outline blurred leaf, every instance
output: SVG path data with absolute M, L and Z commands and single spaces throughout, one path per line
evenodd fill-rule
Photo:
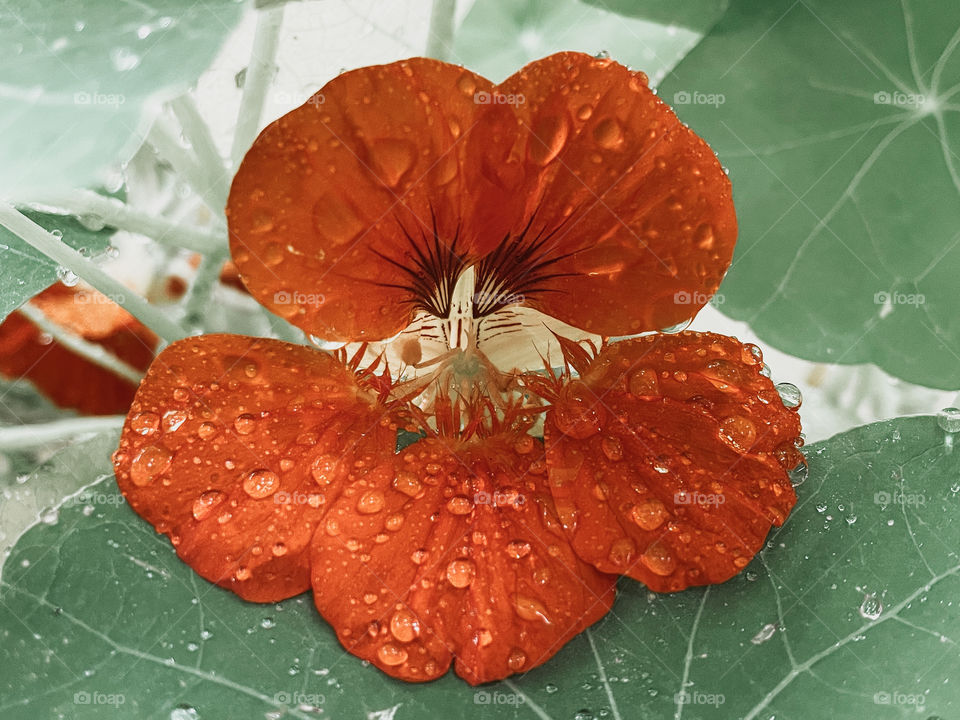
M 0 321 L 32 297 L 56 282 L 58 278 L 58 265 L 4 227 L 0 226 Z M 111 227 L 93 231 L 74 217 L 30 211 L 24 211 L 26 216 L 49 231 L 62 233 L 63 241 L 75 249 L 83 252 L 89 257 L 94 257 L 106 250 L 114 231 Z
M 868 425 L 808 448 L 810 479 L 799 488 L 800 504 L 745 572 L 725 585 L 657 597 L 633 581 L 624 581 L 614 611 L 591 631 L 580 635 L 548 663 L 510 681 L 474 690 L 452 675 L 425 685 L 403 684 L 345 653 L 306 595 L 275 605 L 253 605 L 201 580 L 177 559 L 169 543 L 121 503 L 112 479 L 99 483 L 87 493 L 93 504 L 63 508 L 57 525 L 37 525 L 22 538 L 8 562 L 0 594 L 0 708 L 5 718 L 100 718 L 118 702 L 123 717 L 168 717 L 177 708 L 205 719 L 243 717 L 316 717 L 311 705 L 340 720 L 417 720 L 436 716 L 489 718 L 660 717 L 707 718 L 897 718 L 923 705 L 924 716 L 957 717 L 960 706 L 957 597 L 960 493 L 960 451 L 932 417 L 915 417 Z M 106 450 L 95 467 L 82 468 L 91 479 L 110 470 Z
M 184 92 L 209 65 L 224 38 L 241 15 L 242 5 L 236 0 L 148 0 L 114 3 L 91 0 L 60 0 L 54 6 L 44 0 L 22 0 L 0 4 L 0 46 L 5 50 L 0 58 L 0 129 L 5 140 L 0 145 L 0 197 L 31 201 L 42 193 L 102 183 L 106 167 L 129 158 L 140 144 L 152 119 L 149 113 L 159 102 Z
M 732 268 L 720 290 L 724 301 L 719 308 L 735 319 L 748 321 L 763 340 L 791 354 L 815 361 L 876 364 L 893 375 L 915 383 L 946 389 L 960 388 L 960 321 L 956 292 L 960 266 L 960 107 L 955 95 L 960 89 L 960 3 L 885 0 L 813 1 L 808 2 L 737 0 L 705 40 L 680 63 L 661 86 L 661 97 L 674 105 L 680 117 L 708 140 L 730 172 L 742 228 Z
M 681 26 L 705 33 L 719 18 L 729 6 L 731 0 L 685 0 L 681 2 L 674 0 L 583 0 L 588 4 L 629 17 L 638 17 L 667 26 Z
M 583 3 L 579 0 L 477 0 L 456 33 L 451 58 L 495 82 L 501 81 L 532 60 L 563 50 L 573 50 L 593 54 L 605 51 L 617 62 L 645 71 L 654 85 L 701 39 L 701 33 L 686 27 L 666 27 L 654 21 L 624 16 L 610 10 Z

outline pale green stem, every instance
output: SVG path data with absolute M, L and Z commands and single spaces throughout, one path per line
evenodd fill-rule
M 191 95 L 187 93 L 171 101 L 170 106 L 180 123 L 186 138 L 190 143 L 195 153 L 201 169 L 207 177 L 212 197 L 216 199 L 221 208 L 226 206 L 228 191 L 228 175 L 225 163 L 216 147 L 209 127 L 202 117 Z
M 0 427 L 0 451 L 20 450 L 44 445 L 54 442 L 68 440 L 79 435 L 117 430 L 122 427 L 125 416 L 117 415 L 113 416 L 74 418 L 39 424 Z
M 275 60 L 283 18 L 284 7 L 280 5 L 259 11 L 251 55 L 246 72 L 236 128 L 234 135 L 231 152 L 232 166 L 236 168 L 252 144 L 258 133 L 267 91 L 276 69 Z
M 183 146 L 164 122 L 162 118 L 158 118 L 147 136 L 147 140 L 165 160 L 169 162 L 175 171 L 197 194 L 218 219 L 222 218 L 224 205 L 220 197 L 212 186 L 205 171 L 196 160 L 187 148 Z
M 93 363 L 135 384 L 139 383 L 143 376 L 143 373 L 122 360 L 105 348 L 71 333 L 66 329 L 48 319 L 40 309 L 26 303 L 18 311 L 41 330 L 63 346 Z
M 74 190 L 44 198 L 43 203 L 79 217 L 92 216 L 99 218 L 107 225 L 126 231 L 144 235 L 164 245 L 183 248 L 204 254 L 225 247 L 227 243 L 226 234 L 222 232 L 211 232 L 173 223 L 166 219 L 137 210 L 114 198 L 104 196 L 89 190 Z
M 116 302 L 166 342 L 172 342 L 186 336 L 186 331 L 155 307 L 110 276 L 82 255 L 8 204 L 0 202 L 0 223 L 28 244 L 80 278 L 97 290 Z
M 181 303 L 183 310 L 183 321 L 190 327 L 203 326 L 204 314 L 211 295 L 218 281 L 224 263 L 228 256 L 228 249 L 225 247 L 220 250 L 210 253 L 203 257 L 198 267 L 189 291 Z
M 432 8 L 425 55 L 428 57 L 440 60 L 448 60 L 453 43 L 454 29 L 454 20 L 456 9 L 456 0 L 434 0 Z

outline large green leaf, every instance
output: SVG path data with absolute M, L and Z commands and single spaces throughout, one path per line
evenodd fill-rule
M 451 58 L 492 80 L 501 81 L 532 60 L 563 50 L 576 50 L 592 54 L 607 52 L 615 60 L 646 72 L 655 85 L 701 37 L 703 32 L 685 26 L 669 28 L 653 20 L 623 16 L 605 7 L 606 3 L 586 4 L 577 0 L 477 0 L 456 33 Z
M 100 0 L 19 0 L 0 3 L 0 134 L 0 197 L 29 200 L 60 189 L 101 183 L 105 167 L 131 157 L 152 121 L 144 109 L 185 90 L 211 62 L 224 37 L 240 16 L 242 7 L 237 0 L 140 0 L 136 2 L 104 2 Z
M 725 302 L 720 308 L 734 318 L 748 321 L 763 340 L 785 351 L 811 360 L 848 363 L 871 362 L 906 380 L 938 388 L 960 388 L 960 322 L 956 293 L 960 264 L 960 104 L 960 4 L 948 1 L 888 0 L 736 0 L 721 21 L 663 82 L 661 93 L 681 117 L 709 141 L 730 171 L 742 231 L 731 270 L 721 289 Z
M 413 720 L 426 717 L 589 718 L 683 717 L 688 718 L 891 718 L 909 715 L 921 703 L 926 716 L 956 717 L 960 711 L 957 599 L 960 537 L 960 450 L 931 416 L 893 420 L 860 428 L 808 448 L 809 480 L 799 488 L 800 504 L 744 574 L 721 586 L 659 597 L 626 580 L 612 613 L 591 631 L 579 636 L 548 663 L 512 681 L 474 690 L 451 675 L 428 685 L 406 685 L 344 653 L 306 595 L 275 605 L 253 605 L 201 580 L 176 558 L 168 542 L 119 502 L 113 480 L 102 482 L 86 493 L 92 504 L 63 508 L 57 525 L 40 525 L 25 534 L 8 561 L 0 591 L 0 710 L 5 718 L 100 717 L 112 702 L 128 717 L 202 717 L 314 717 L 311 705 L 340 720 Z M 91 477 L 110 468 L 105 455 Z
M 710 28 L 729 6 L 730 0 L 685 0 L 681 3 L 674 0 L 583 0 L 589 4 L 623 15 L 651 20 L 667 27 L 683 26 L 704 33 Z
M 58 265 L 4 227 L 0 226 L 0 321 L 29 299 L 58 280 Z M 29 218 L 49 231 L 59 233 L 67 244 L 89 257 L 95 257 L 109 247 L 109 241 L 114 232 L 112 228 L 94 229 L 89 223 L 85 225 L 73 217 L 28 211 L 24 212 Z

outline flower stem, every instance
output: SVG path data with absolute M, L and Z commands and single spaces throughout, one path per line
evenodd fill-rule
M 51 336 L 59 343 L 71 351 L 102 368 L 106 369 L 135 384 L 139 383 L 143 376 L 141 372 L 101 346 L 71 333 L 66 329 L 50 320 L 40 309 L 26 303 L 18 311 L 27 318 L 43 332 Z
M 113 278 L 68 245 L 64 243 L 8 204 L 0 201 L 0 224 L 8 229 L 27 243 L 101 292 L 115 301 L 166 342 L 171 342 L 186 336 L 186 332 L 162 312 Z
M 164 245 L 184 248 L 204 254 L 226 246 L 225 232 L 210 232 L 173 223 L 163 218 L 139 211 L 114 198 L 104 196 L 90 190 L 74 190 L 45 197 L 42 204 L 52 206 L 76 216 L 81 217 L 85 215 L 98 217 L 106 224 L 118 229 L 144 235 Z
M 204 169 L 187 149 L 179 141 L 161 116 L 157 118 L 147 137 L 147 141 L 153 146 L 162 157 L 170 163 L 176 173 L 191 187 L 214 214 L 215 218 L 221 219 L 224 209 L 222 199 L 211 184 Z
M 170 106 L 180 123 L 185 136 L 193 148 L 200 166 L 208 181 L 212 198 L 215 198 L 220 208 L 225 207 L 229 189 L 227 182 L 228 175 L 224 159 L 220 156 L 213 139 L 209 127 L 200 114 L 195 102 L 190 94 L 187 93 L 171 101 Z
M 233 167 L 237 167 L 258 133 L 267 91 L 276 68 L 275 60 L 283 18 L 283 5 L 259 11 L 250 60 L 246 72 L 236 128 L 231 149 L 231 158 Z
M 68 440 L 78 435 L 116 430 L 122 427 L 125 416 L 116 415 L 112 416 L 74 418 L 54 421 L 47 423 L 0 427 L 0 451 L 19 450 L 64 440 Z
M 456 9 L 456 0 L 434 0 L 432 8 L 425 55 L 434 59 L 443 60 L 449 59 L 453 42 L 454 30 L 454 20 Z
M 190 327 L 203 325 L 205 309 L 219 279 L 220 273 L 228 254 L 228 249 L 225 247 L 204 256 L 199 265 L 189 290 L 181 304 L 183 311 L 183 321 Z

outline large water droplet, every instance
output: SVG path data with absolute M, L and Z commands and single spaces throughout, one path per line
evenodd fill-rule
M 400 647 L 392 643 L 387 643 L 379 648 L 377 654 L 380 661 L 387 666 L 397 666 L 407 661 L 408 657 L 407 651 Z
M 252 414 L 244 413 L 236 417 L 234 421 L 234 428 L 239 435 L 246 435 L 252 433 L 256 426 L 256 419 Z
M 526 665 L 527 657 L 524 651 L 518 648 L 513 648 L 510 652 L 507 659 L 507 665 L 511 671 L 518 672 Z
M 446 576 L 451 585 L 457 588 L 464 588 L 468 586 L 472 583 L 475 573 L 475 567 L 472 561 L 465 559 L 458 559 L 449 563 L 446 569 Z
M 565 116 L 556 115 L 540 117 L 536 122 L 530 134 L 527 150 L 528 156 L 532 162 L 541 166 L 546 165 L 559 155 L 566 143 L 569 130 L 569 125 Z
M 644 530 L 651 531 L 661 526 L 670 516 L 670 514 L 663 503 L 657 499 L 651 499 L 634 505 L 629 514 L 631 520 Z
M 624 138 L 623 128 L 617 120 L 613 118 L 607 118 L 602 120 L 595 126 L 592 134 L 595 142 L 600 146 L 607 149 L 613 149 L 622 145 Z
M 646 549 L 641 557 L 643 564 L 652 572 L 661 576 L 666 576 L 671 574 L 676 568 L 676 561 L 666 544 L 659 540 L 652 542 Z
M 784 382 L 776 385 L 776 389 L 785 407 L 789 409 L 795 409 L 799 408 L 802 402 L 802 396 L 800 390 L 794 384 Z
M 133 430 L 141 435 L 148 435 L 152 434 L 159 428 L 160 418 L 156 413 L 150 412 L 142 412 L 135 415 L 131 418 L 130 425 Z
M 373 142 L 372 151 L 372 156 L 376 174 L 388 187 L 395 188 L 413 166 L 417 150 L 412 142 L 400 139 L 389 138 Z
M 605 414 L 600 402 L 586 384 L 579 380 L 573 380 L 561 392 L 560 398 L 555 406 L 554 419 L 558 429 L 564 434 L 577 439 L 585 439 L 599 432 L 603 425 Z
M 720 437 L 729 444 L 741 451 L 748 451 L 756 440 L 756 429 L 752 421 L 742 416 L 731 416 L 721 421 L 720 426 Z
M 761 628 L 758 632 L 751 640 L 751 644 L 759 645 L 771 639 L 776 632 L 777 628 L 775 624 L 768 623 Z
M 532 621 L 539 621 L 547 624 L 551 624 L 546 608 L 541 602 L 533 598 L 515 593 L 512 597 L 513 606 L 518 616 L 525 620 Z
M 110 51 L 110 59 L 115 69 L 119 72 L 125 72 L 136 68 L 140 62 L 140 56 L 127 47 L 116 47 Z
M 639 398 L 646 397 L 659 397 L 659 383 L 656 371 L 650 368 L 641 367 L 635 370 L 630 376 L 628 382 L 628 391 L 633 395 Z
M 401 608 L 393 614 L 390 620 L 390 632 L 399 642 L 410 642 L 420 635 L 420 625 L 417 617 L 407 610 Z
M 948 407 L 941 410 L 937 415 L 937 422 L 939 427 L 946 432 L 951 433 L 960 432 L 960 409 L 953 407 Z
M 162 446 L 151 445 L 142 449 L 132 461 L 130 472 L 131 482 L 140 487 L 147 485 L 169 468 L 172 462 L 173 456 L 171 452 Z
M 201 494 L 194 502 L 192 512 L 195 519 L 199 521 L 208 517 L 215 507 L 221 503 L 225 498 L 224 493 L 216 490 L 211 490 Z
M 513 540 L 506 545 L 506 551 L 509 557 L 516 559 L 520 559 L 528 555 L 531 550 L 531 545 L 529 542 L 522 540 Z
M 362 495 L 358 500 L 356 506 L 357 511 L 362 514 L 374 514 L 380 512 L 383 508 L 385 504 L 385 499 L 383 493 L 378 490 L 369 490 Z
M 270 496 L 278 490 L 280 486 L 280 480 L 277 474 L 270 470 L 266 469 L 256 469 L 248 473 L 243 482 L 243 489 L 249 496 L 255 499 L 263 499 Z
M 859 608 L 860 615 L 866 619 L 875 620 L 881 616 L 883 609 L 882 601 L 875 594 L 866 594 Z

